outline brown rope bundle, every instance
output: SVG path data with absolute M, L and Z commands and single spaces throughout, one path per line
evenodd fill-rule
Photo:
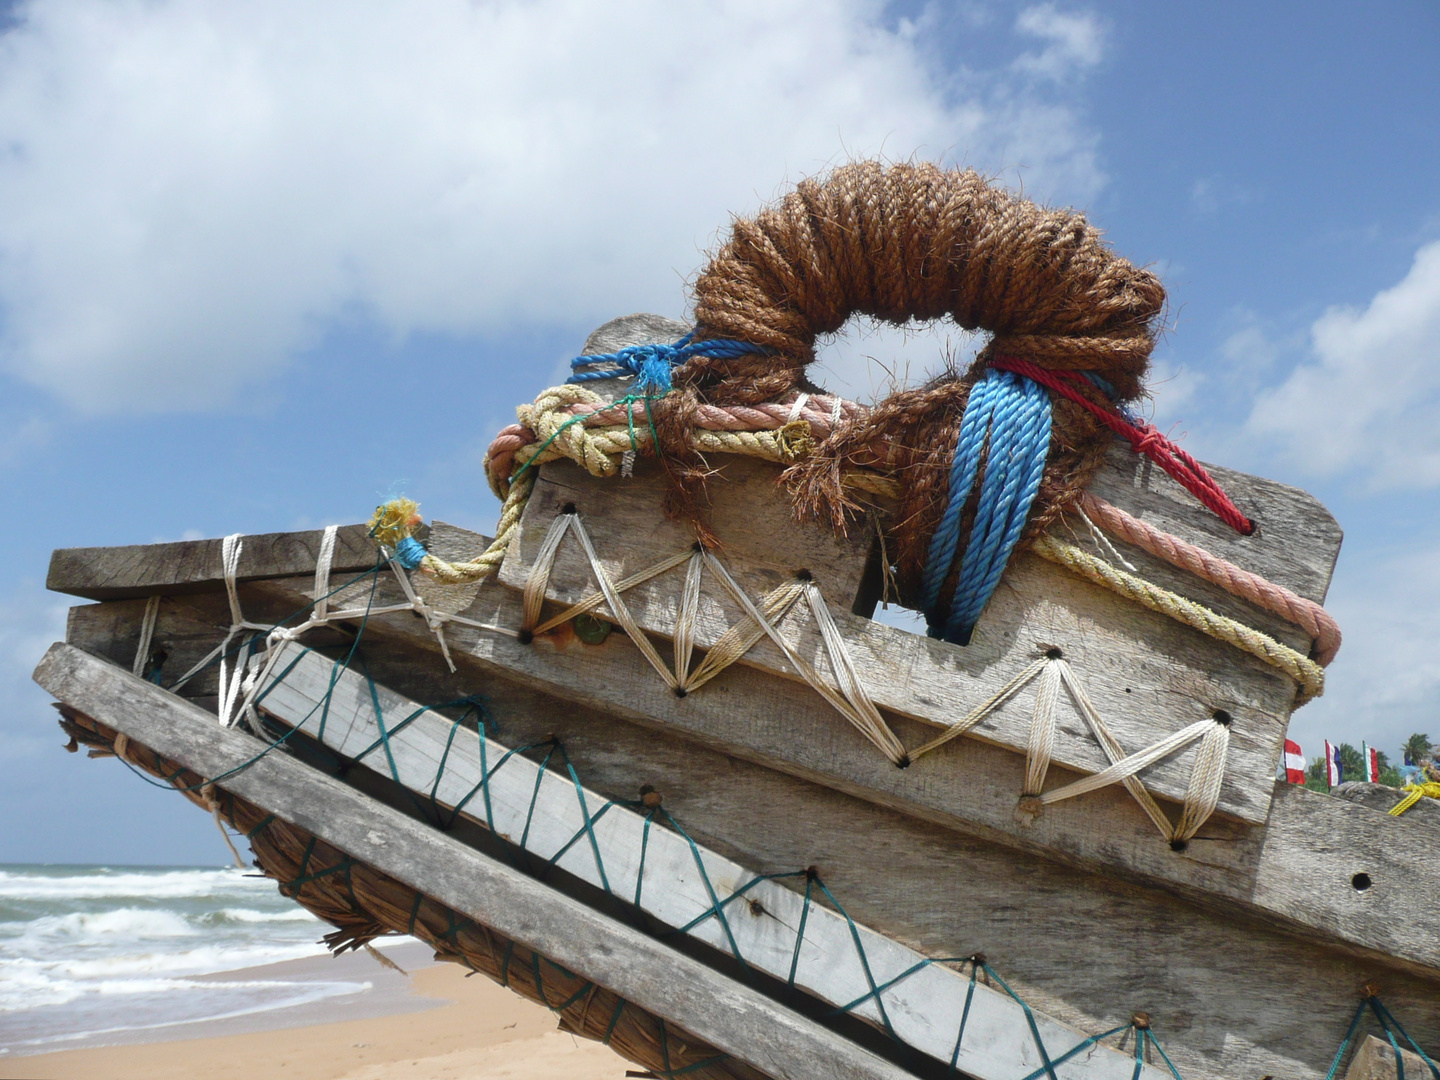
M 1120 403 L 1140 396 L 1165 292 L 1156 275 L 1115 255 L 1080 213 L 1045 208 L 1002 191 L 973 171 L 946 171 L 935 166 L 862 162 L 837 169 L 825 179 L 809 180 L 752 219 L 742 219 L 695 284 L 696 337 L 737 339 L 756 344 L 757 352 L 735 359 L 693 358 L 674 373 L 675 392 L 659 411 L 680 510 L 695 515 L 703 470 L 685 442 L 692 415 L 701 404 L 751 404 L 772 400 L 803 384 L 817 336 L 836 331 L 857 313 L 899 324 L 949 317 L 964 329 L 989 331 L 993 337 L 967 373 L 946 375 L 921 389 L 898 392 L 864 416 L 847 421 L 789 474 L 799 511 L 828 518 L 840 527 L 855 506 L 841 485 L 841 476 L 856 467 L 879 468 L 904 482 L 893 530 L 901 596 L 913 595 L 930 536 L 946 502 L 951 457 L 970 388 L 997 356 L 1018 357 L 1046 368 L 1090 371 L 1108 381 Z M 1112 435 L 1082 406 L 1055 396 L 1049 460 L 1027 533 L 1033 536 L 1065 511 L 1098 465 Z

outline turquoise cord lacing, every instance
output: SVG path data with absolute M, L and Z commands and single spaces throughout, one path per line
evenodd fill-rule
M 1344 1038 L 1332 1062 L 1326 1080 L 1333 1080 L 1356 1033 L 1367 1008 L 1373 1013 L 1390 1043 L 1394 1056 L 1398 1080 L 1405 1080 L 1403 1056 L 1395 1036 L 1397 1032 L 1421 1058 L 1429 1069 L 1434 1080 L 1440 1080 L 1440 1068 L 1405 1030 L 1375 994 L 1368 994 L 1360 1003 Z

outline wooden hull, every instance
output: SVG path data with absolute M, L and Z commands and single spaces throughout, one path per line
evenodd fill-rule
M 535 647 L 454 625 L 447 630 L 453 675 L 423 620 L 400 612 L 372 619 L 366 628 L 366 664 L 375 683 L 423 703 L 483 695 L 503 743 L 518 747 L 557 738 L 585 787 L 610 800 L 633 801 L 647 785 L 698 843 L 756 873 L 815 869 L 857 923 L 929 958 L 980 954 L 1038 1014 L 1087 1035 L 1123 1025 L 1142 1010 L 1184 1077 L 1323 1076 L 1355 1009 L 1358 986 L 1369 981 L 1426 1047 L 1440 1042 L 1440 975 L 1433 853 L 1440 828 L 1421 817 L 1392 819 L 1375 809 L 1280 785 L 1274 790 L 1267 827 L 1217 824 L 1228 858 L 1158 859 L 1145 823 L 1121 793 L 1090 795 L 1080 825 L 1056 814 L 1028 832 L 1012 825 L 1014 755 L 979 741 L 956 740 L 948 766 L 969 785 L 962 799 L 933 778 L 902 788 L 853 733 L 808 706 L 792 681 L 774 679 L 768 728 L 755 710 L 723 709 L 725 697 L 754 693 L 754 673 L 739 669 L 717 681 L 710 708 L 680 717 L 669 693 L 639 694 L 634 650 L 617 634 L 600 646 L 563 638 Z M 650 998 L 609 968 L 586 968 L 576 952 L 591 931 L 541 938 L 516 926 L 535 896 L 481 902 L 473 866 L 458 878 L 441 864 L 484 851 L 430 827 L 412 804 L 406 817 L 378 774 L 356 766 L 343 784 L 273 753 L 280 774 L 259 787 L 259 765 L 215 785 L 273 813 L 411 887 L 668 1021 L 696 1044 L 719 1047 L 750 1069 L 775 1076 L 884 1075 L 907 1066 L 923 1075 L 945 1064 L 911 1058 L 853 1020 L 827 1018 L 813 1000 L 797 1013 L 771 981 L 749 986 L 719 950 L 702 948 Z M 77 654 L 54 653 L 36 676 L 60 699 L 206 777 L 224 773 L 264 744 L 201 719 L 217 688 L 208 674 L 185 686 L 190 703 Z M 153 639 L 167 652 L 164 672 L 181 672 L 223 638 L 231 617 L 213 574 L 199 585 L 132 556 L 132 570 L 146 566 L 143 591 L 164 591 Z M 117 599 L 73 609 L 68 636 L 73 644 L 129 668 L 140 636 L 144 601 Z M 303 605 L 313 584 L 301 559 L 239 587 L 247 617 L 275 622 Z M 445 841 L 444 854 L 405 871 L 351 826 L 357 816 Z M 517 600 L 490 586 L 449 600 L 478 621 L 503 620 Z M 636 968 L 678 969 L 676 956 L 652 954 L 655 938 L 642 934 L 614 945 Z M 594 895 L 526 880 L 533 887 L 594 912 Z M 473 547 L 478 538 L 437 528 L 431 546 Z M 762 1027 L 715 1027 L 724 1002 Z M 345 633 L 316 630 L 316 644 L 342 645 Z M 1015 1032 L 1015 1077 L 1030 1036 Z M 1350 879 L 1362 871 L 1373 884 L 1358 892 Z M 123 576 L 112 572 L 107 589 L 124 591 Z M 1074 1058 L 1057 1073 L 1079 1076 Z M 375 602 L 395 598 L 387 584 Z M 322 798 L 305 785 L 326 783 Z

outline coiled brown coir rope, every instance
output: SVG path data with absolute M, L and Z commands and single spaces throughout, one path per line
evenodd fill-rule
M 948 171 L 926 164 L 862 162 L 839 168 L 823 179 L 809 180 L 752 219 L 741 219 L 694 286 L 697 339 L 732 338 L 756 344 L 756 353 L 729 359 L 696 357 L 674 372 L 674 392 L 655 410 L 677 496 L 671 507 L 698 519 L 704 469 L 686 442 L 697 406 L 751 404 L 773 400 L 802 385 L 817 336 L 836 331 L 857 313 L 899 324 L 949 317 L 964 329 L 989 331 L 993 337 L 967 372 L 942 376 L 924 388 L 896 393 L 866 415 L 846 421 L 788 474 L 799 511 L 843 524 L 856 507 L 841 485 L 841 475 L 857 466 L 882 470 L 902 481 L 903 492 L 891 531 L 901 597 L 914 596 L 935 526 L 946 504 L 950 464 L 969 391 L 995 357 L 1014 356 L 1051 369 L 1085 370 L 1103 378 L 1114 391 L 1113 403 L 1098 389 L 1085 391 L 1107 407 L 1139 398 L 1165 296 L 1157 276 L 1115 255 L 1079 212 L 1041 207 L 995 187 L 974 171 Z M 1105 453 L 1112 433 L 1082 407 L 1055 394 L 1050 455 L 1026 535 L 1038 535 L 1074 501 Z

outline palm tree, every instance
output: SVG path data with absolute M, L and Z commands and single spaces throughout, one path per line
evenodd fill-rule
M 1410 763 L 1419 764 L 1425 759 L 1431 757 L 1435 748 L 1431 743 L 1427 734 L 1416 733 L 1411 735 L 1402 748 L 1404 754 Z
M 1366 779 L 1367 773 L 1360 750 L 1347 743 L 1341 743 L 1337 748 L 1339 754 L 1342 773 L 1342 781 L 1356 781 Z

